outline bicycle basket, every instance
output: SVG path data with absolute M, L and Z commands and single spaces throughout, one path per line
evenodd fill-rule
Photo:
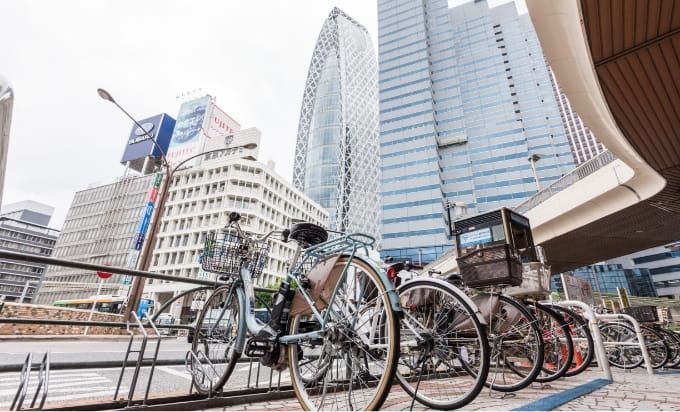
M 210 272 L 230 275 L 231 276 L 239 276 L 242 261 L 247 259 L 249 269 L 253 278 L 261 274 L 265 266 L 269 251 L 269 245 L 266 243 L 258 242 L 241 236 L 235 231 L 228 231 L 223 233 L 212 232 L 208 233 L 204 245 L 201 263 L 203 270 Z
M 457 258 L 460 273 L 464 280 L 467 286 L 474 288 L 497 285 L 502 285 L 519 286 L 522 282 L 522 265 L 518 253 L 509 244 L 502 244 L 500 245 L 482 247 L 472 251 Z
M 622 313 L 629 315 L 639 322 L 655 322 L 659 320 L 657 310 L 655 306 L 647 305 L 649 306 L 638 306 L 634 307 L 622 308 Z

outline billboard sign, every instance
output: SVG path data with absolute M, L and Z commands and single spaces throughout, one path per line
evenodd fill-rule
M 159 149 L 153 144 L 152 137 L 163 150 L 167 152 L 168 148 L 175 124 L 175 120 L 164 112 L 155 116 L 141 120 L 139 123 L 144 129 L 134 124 L 132 129 L 128 137 L 126 146 L 121 161 L 123 163 L 143 158 L 152 155 L 158 157 L 161 155 Z
M 175 164 L 198 154 L 201 146 L 206 114 L 210 100 L 210 96 L 206 96 L 186 102 L 181 105 L 166 157 L 170 163 Z
M 583 302 L 591 306 L 594 304 L 593 292 L 591 284 L 588 280 L 579 278 L 575 276 L 563 273 L 561 275 L 563 286 L 567 300 L 574 300 Z

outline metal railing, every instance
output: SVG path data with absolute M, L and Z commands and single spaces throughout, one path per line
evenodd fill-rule
M 617 158 L 611 151 L 606 151 L 582 164 L 571 172 L 554 182 L 514 208 L 518 213 L 525 213 L 542 203 L 549 198 L 569 187 L 617 159 Z
M 190 293 L 220 286 L 227 283 L 217 280 L 206 280 L 180 277 L 116 267 L 27 254 L 14 251 L 0 250 L 0 259 L 5 259 L 90 270 L 94 272 L 99 271 L 200 285 L 199 287 L 181 293 L 180 297 Z M 228 404 L 237 404 L 244 395 L 260 395 L 277 398 L 294 396 L 291 385 L 282 386 L 282 372 L 269 369 L 268 384 L 263 385 L 259 382 L 264 369 L 257 358 L 241 358 L 238 363 L 249 363 L 247 383 L 240 387 L 231 387 L 229 391 L 220 391 L 219 396 Z M 0 317 L 0 323 L 39 324 L 113 327 L 128 328 L 128 322 L 115 322 L 45 319 L 37 319 Z M 163 398 L 149 398 L 149 390 L 154 372 L 150 372 L 144 400 L 133 400 L 134 382 L 127 400 L 122 401 L 114 399 L 110 404 L 101 404 L 102 409 L 131 408 L 136 405 L 144 407 L 162 402 Z M 25 382 L 19 388 L 15 402 L 25 398 L 29 379 L 31 354 L 27 357 L 28 371 L 25 363 L 22 369 L 22 376 L 26 374 Z M 44 382 L 42 401 L 37 409 L 42 409 L 46 397 L 50 366 L 48 356 L 46 367 L 41 367 L 40 382 Z M 160 342 L 160 335 L 153 322 L 156 317 L 147 318 L 148 323 L 143 323 L 136 318 L 137 327 L 146 338 L 145 328 L 152 328 Z M 140 353 L 140 358 L 134 363 L 136 376 L 141 366 L 154 366 L 158 362 L 154 359 L 146 358 L 152 362 L 143 363 L 143 353 Z M 195 327 L 188 325 L 162 325 L 161 328 L 180 329 L 191 329 L 195 331 Z M 256 287 L 255 291 L 274 293 L 272 289 Z M 183 397 L 194 402 L 197 395 L 189 393 Z M 77 405 L 78 409 L 91 410 L 91 405 Z M 166 398 L 165 400 L 180 401 L 179 397 Z M 127 363 L 127 356 L 122 368 L 134 365 Z M 158 357 L 158 347 L 156 347 L 154 358 Z M 177 361 L 177 365 L 185 363 L 183 359 Z M 177 297 L 173 297 L 169 302 L 175 301 Z M 32 409 L 37 398 L 34 398 Z M 88 367 L 83 364 L 78 367 Z

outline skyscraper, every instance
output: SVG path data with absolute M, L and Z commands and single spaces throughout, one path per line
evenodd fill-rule
M 554 90 L 562 119 L 574 159 L 575 163 L 579 165 L 593 158 L 606 150 L 605 146 L 597 139 L 590 129 L 586 126 L 577 113 L 573 110 L 568 98 L 560 88 L 553 71 L 549 67 Z
M 448 231 L 447 203 L 465 203 L 470 215 L 504 206 L 512 207 L 571 170 L 574 164 L 542 51 L 529 17 L 518 14 L 513 3 L 490 9 L 484 0 L 449 8 L 446 0 L 380 0 L 378 4 L 379 47 L 380 141 L 382 174 L 383 244 L 382 255 L 431 262 L 453 246 Z
M 330 228 L 342 231 L 359 231 L 380 238 L 378 111 L 377 65 L 370 36 L 366 29 L 339 9 L 334 7 L 323 25 L 313 52 L 304 91 L 296 147 L 293 180 L 294 186 L 329 210 Z

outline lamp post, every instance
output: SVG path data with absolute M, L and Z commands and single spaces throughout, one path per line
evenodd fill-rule
M 535 181 L 537 189 L 537 191 L 541 191 L 538 175 L 537 176 L 536 162 L 542 158 L 543 156 L 539 154 L 533 154 L 529 156 L 527 160 L 530 162 L 532 171 Z
M 175 165 L 171 165 L 167 160 L 164 150 L 160 147 L 154 136 L 132 116 L 120 106 L 106 90 L 102 89 L 97 89 L 98 95 L 103 99 L 113 103 L 135 123 L 153 143 L 160 153 L 165 175 L 163 182 L 158 194 L 159 199 L 153 213 L 152 223 L 148 230 L 148 234 L 145 239 L 137 269 L 141 271 L 148 271 L 152 260 L 153 251 L 160 225 L 162 215 L 169 192 L 170 184 L 176 171 L 187 162 L 200 156 L 223 151 L 234 148 L 227 147 L 231 140 L 225 140 L 225 147 L 223 148 L 202 152 L 185 159 Z M 129 320 L 132 312 L 137 309 L 142 296 L 145 280 L 143 277 L 136 276 L 133 281 L 124 314 L 124 318 Z

